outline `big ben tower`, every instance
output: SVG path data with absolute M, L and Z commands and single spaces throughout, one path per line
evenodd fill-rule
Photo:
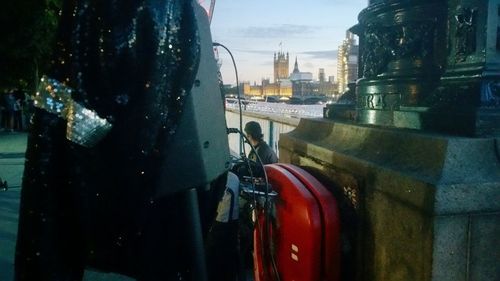
M 274 53 L 274 83 L 277 83 L 284 79 L 288 79 L 289 73 L 289 54 L 279 51 L 278 54 Z

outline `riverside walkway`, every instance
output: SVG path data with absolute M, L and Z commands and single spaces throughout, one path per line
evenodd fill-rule
M 5 191 L 0 190 L 0 281 L 9 281 L 13 280 L 14 272 L 14 266 L 15 246 L 17 234 L 17 229 L 19 216 L 18 215 L 20 199 L 22 176 L 24 169 L 25 153 L 27 142 L 27 134 L 15 132 L 0 132 L 0 177 L 8 183 L 9 189 Z M 134 279 L 119 275 L 107 273 L 95 272 L 90 270 L 86 270 L 84 276 L 83 281 L 133 281 Z

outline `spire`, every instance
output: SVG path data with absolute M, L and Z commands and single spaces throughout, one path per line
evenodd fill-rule
M 297 73 L 300 72 L 298 66 L 297 58 L 296 56 L 294 67 L 293 73 Z

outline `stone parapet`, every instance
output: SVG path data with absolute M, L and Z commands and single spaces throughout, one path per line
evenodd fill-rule
M 280 162 L 290 163 L 304 167 L 328 185 L 340 202 L 344 235 L 344 280 L 398 280 L 500 280 L 500 245 L 497 240 L 500 235 L 500 167 L 498 140 L 493 138 L 468 138 L 424 133 L 413 130 L 392 129 L 336 122 L 324 119 L 302 119 L 295 131 L 281 135 L 279 146 L 280 150 Z

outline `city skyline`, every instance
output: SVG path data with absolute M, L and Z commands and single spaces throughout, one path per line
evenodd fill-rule
M 290 56 L 290 62 L 294 62 L 297 56 L 300 71 L 313 73 L 314 79 L 318 79 L 318 68 L 324 68 L 327 76 L 336 76 L 337 60 L 337 49 L 344 39 L 347 29 L 356 24 L 359 12 L 367 6 L 367 0 L 315 0 L 296 2 L 281 0 L 255 0 L 251 2 L 242 0 L 217 0 L 211 26 L 213 40 L 227 46 L 234 55 L 238 69 L 239 80 L 260 83 L 261 79 L 268 78 L 273 79 L 273 54 L 279 51 L 288 52 Z M 225 84 L 235 84 L 234 69 L 230 58 L 225 50 L 219 47 L 219 54 L 222 64 L 221 71 Z

